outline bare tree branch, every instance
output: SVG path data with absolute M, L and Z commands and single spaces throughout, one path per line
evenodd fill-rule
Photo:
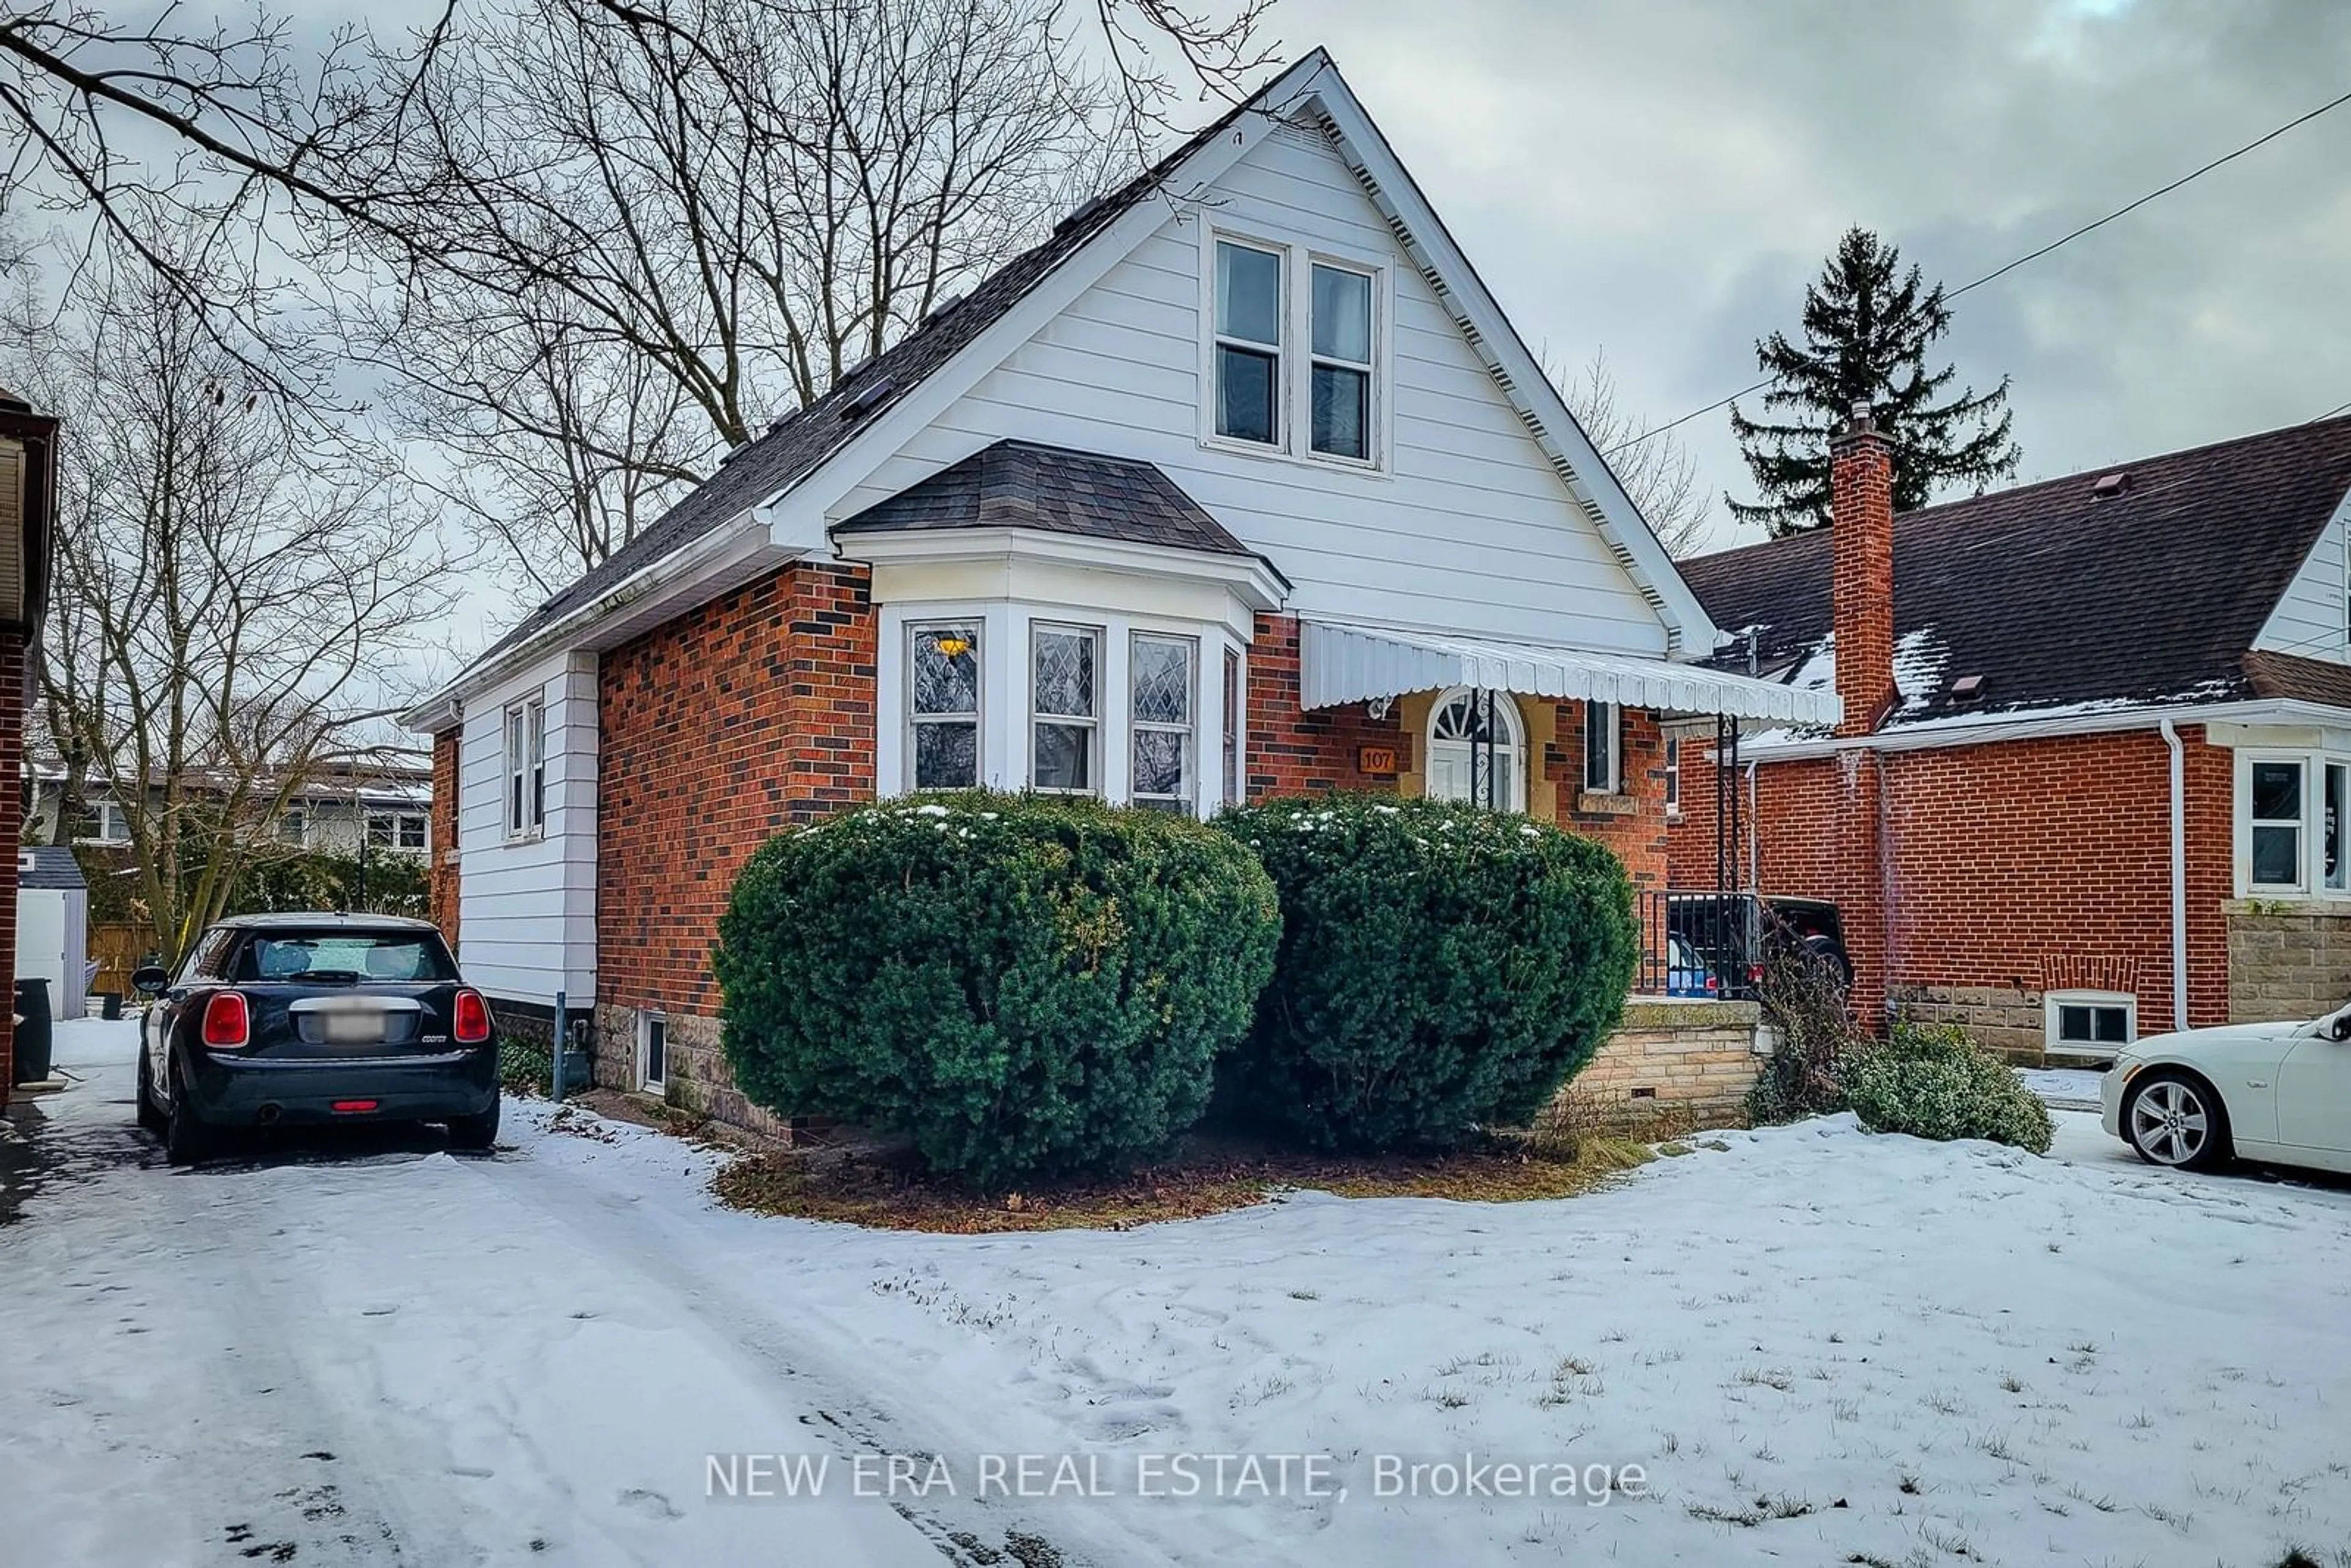
M 1547 361 L 1544 368 L 1592 444 L 1601 452 L 1618 451 L 1608 466 L 1669 554 L 1678 558 L 1693 554 L 1706 542 L 1711 521 L 1711 495 L 1699 486 L 1696 462 L 1677 436 L 1665 435 L 1629 448 L 1625 444 L 1648 427 L 1647 420 L 1622 406 L 1618 384 L 1602 349 L 1596 349 L 1580 371 L 1570 374 L 1563 365 Z

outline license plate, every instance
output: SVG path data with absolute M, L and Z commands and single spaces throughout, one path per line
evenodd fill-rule
M 381 1042 L 384 1034 L 383 1014 L 373 1010 L 337 1010 L 324 1013 L 321 1020 L 324 1039 L 328 1043 L 341 1044 Z

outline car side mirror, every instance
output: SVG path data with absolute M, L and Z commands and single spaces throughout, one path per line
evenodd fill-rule
M 162 967 L 151 965 L 143 967 L 134 971 L 131 977 L 131 982 L 134 989 L 145 996 L 153 997 L 163 991 L 169 986 L 169 973 Z
M 2329 1027 L 2329 1034 L 2334 1040 L 2340 1041 L 2351 1040 L 2351 1017 L 2337 1017 Z

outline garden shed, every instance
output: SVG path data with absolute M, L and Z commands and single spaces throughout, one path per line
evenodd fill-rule
M 83 1017 L 87 987 L 88 893 L 86 881 L 70 849 L 63 846 L 25 846 L 19 851 L 18 903 L 15 973 L 18 979 L 47 978 L 53 1019 L 62 1020 Z

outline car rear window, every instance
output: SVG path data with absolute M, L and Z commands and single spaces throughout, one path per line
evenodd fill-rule
M 455 968 L 438 937 L 413 933 L 335 932 L 288 932 L 256 935 L 247 943 L 239 959 L 237 979 L 250 981 L 444 981 L 456 978 Z

